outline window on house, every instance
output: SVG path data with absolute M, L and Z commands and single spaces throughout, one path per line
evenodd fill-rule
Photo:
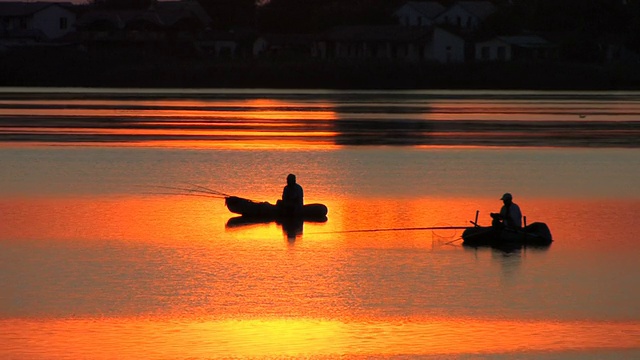
M 27 29 L 27 19 L 23 18 L 20 18 L 19 23 L 20 30 L 21 29 Z
M 500 60 L 506 60 L 506 47 L 502 46 L 501 46 L 497 48 L 497 59 Z
M 456 23 L 458 27 L 461 27 L 462 21 L 461 17 L 459 15 L 456 19 Z
M 481 59 L 485 60 L 489 60 L 490 58 L 490 47 L 486 46 L 483 46 L 481 49 Z
M 65 17 L 61 17 L 59 20 L 59 28 L 62 30 L 66 30 L 68 27 L 68 19 Z

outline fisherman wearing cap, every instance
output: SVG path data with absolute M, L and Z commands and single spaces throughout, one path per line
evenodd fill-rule
M 504 204 L 499 213 L 491 213 L 491 217 L 493 218 L 492 226 L 497 227 L 504 227 L 517 229 L 522 227 L 522 215 L 519 206 L 512 201 L 513 197 L 510 193 L 505 193 L 501 198 Z

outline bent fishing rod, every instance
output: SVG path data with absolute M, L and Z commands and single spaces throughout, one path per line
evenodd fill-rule
M 350 233 L 355 233 L 376 232 L 399 231 L 409 231 L 432 230 L 458 230 L 467 229 L 469 226 L 434 226 L 430 227 L 418 227 L 396 228 L 391 228 L 369 229 L 349 230 L 326 232 L 317 232 L 313 234 L 327 234 Z

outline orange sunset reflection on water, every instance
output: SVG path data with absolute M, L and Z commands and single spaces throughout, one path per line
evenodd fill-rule
M 265 99 L 229 100 L 221 101 L 203 100 L 173 99 L 175 100 L 156 100 L 150 101 L 134 100 L 22 100 L 0 101 L 0 105 L 14 105 L 7 108 L 0 107 L 0 115 L 9 116 L 23 115 L 34 116 L 80 116 L 100 118 L 107 117 L 160 118 L 180 118 L 205 120 L 210 119 L 226 119 L 233 120 L 239 118 L 250 120 L 274 120 L 299 119 L 326 120 L 335 118 L 331 105 L 324 103 L 300 103 L 288 100 Z M 242 107 L 242 111 L 237 110 Z
M 590 103 L 573 99 L 558 101 L 552 100 L 536 101 L 526 100 L 448 99 L 432 98 L 413 97 L 407 102 L 384 99 L 351 100 L 328 96 L 323 98 L 301 95 L 287 99 L 263 97 L 249 98 L 173 98 L 141 99 L 124 97 L 120 99 L 0 100 L 0 135 L 7 137 L 3 142 L 17 143 L 94 145 L 231 149 L 278 149 L 283 148 L 334 149 L 353 144 L 396 144 L 422 146 L 466 146 L 489 145 L 512 146 L 551 146 L 559 144 L 585 146 L 637 146 L 638 131 L 636 123 L 637 106 L 632 102 L 607 101 Z
M 103 240 L 142 240 L 172 243 L 184 239 L 203 241 L 214 241 L 223 234 L 231 235 L 235 238 L 268 242 L 284 235 L 282 226 L 274 222 L 261 222 L 227 226 L 230 219 L 239 216 L 226 210 L 223 200 L 200 197 L 164 195 L 151 192 L 147 195 L 121 195 L 114 197 L 65 197 L 5 198 L 0 205 L 3 214 L 9 214 L 0 225 L 0 232 L 3 238 L 44 238 L 63 241 L 77 238 Z M 343 246 L 345 241 L 353 246 L 400 247 L 431 247 L 433 237 L 442 241 L 459 239 L 462 229 L 427 229 L 431 227 L 469 227 L 479 211 L 478 223 L 485 226 L 490 224 L 489 212 L 497 211 L 501 204 L 496 199 L 478 198 L 402 198 L 398 199 L 374 198 L 325 198 L 317 199 L 329 207 L 327 222 L 305 222 L 299 238 L 325 248 L 336 242 Z M 547 199 L 535 199 L 520 205 L 527 222 L 547 222 L 555 238 L 562 242 L 580 239 L 608 238 L 612 229 L 589 226 L 594 220 L 613 216 L 629 228 L 633 228 L 640 205 L 636 202 L 621 200 L 596 201 L 580 200 L 554 200 L 554 206 L 549 209 Z M 613 214 L 611 209 L 621 206 L 631 211 Z M 359 243 L 375 236 L 376 242 L 368 244 Z M 28 212 L 29 217 L 9 216 Z M 589 247 L 592 243 L 586 240 L 582 246 Z M 250 241 L 246 246 L 255 246 Z
M 335 147 L 333 139 L 337 133 L 332 123 L 337 118 L 331 104 L 316 102 L 300 102 L 269 99 L 225 100 L 227 101 L 175 99 L 171 100 L 69 100 L 62 102 L 55 100 L 30 100 L 3 102 L 12 105 L 6 108 L 0 107 L 0 116 L 7 117 L 0 133 L 37 139 L 40 144 L 71 143 L 78 145 L 92 146 L 96 145 L 195 148 L 258 149 L 264 148 L 293 149 L 314 144 L 314 149 Z
M 0 205 L 0 212 L 6 215 L 0 225 L 0 245 L 12 241 L 39 243 L 26 254 L 17 254 L 16 266 L 44 269 L 32 298 L 38 299 L 41 292 L 54 294 L 50 302 L 35 306 L 40 312 L 53 314 L 45 318 L 0 314 L 0 358 L 28 350 L 52 358 L 115 358 L 335 357 L 452 356 L 549 352 L 562 353 L 637 349 L 640 327 L 638 320 L 569 320 L 526 315 L 514 318 L 492 314 L 475 317 L 422 313 L 420 303 L 413 306 L 414 315 L 397 316 L 366 306 L 380 297 L 396 297 L 401 303 L 411 297 L 424 297 L 422 288 L 414 294 L 415 283 L 380 283 L 368 277 L 384 270 L 386 258 L 403 249 L 416 250 L 404 265 L 410 269 L 428 265 L 417 263 L 414 256 L 434 251 L 439 260 L 427 257 L 435 281 L 455 271 L 460 258 L 443 259 L 438 253 L 462 252 L 468 262 L 484 254 L 465 253 L 458 242 L 449 243 L 461 235 L 459 231 L 400 230 L 404 228 L 467 225 L 479 210 L 479 223 L 488 223 L 488 213 L 501 204 L 495 199 L 465 197 L 367 198 L 315 195 L 330 208 L 326 223 L 305 223 L 303 231 L 291 241 L 278 223 L 259 223 L 227 228 L 226 224 L 234 215 L 226 210 L 221 199 L 153 194 L 120 194 L 116 196 L 57 196 L 7 197 Z M 623 200 L 599 201 L 562 199 L 535 199 L 520 203 L 529 221 L 547 221 L 556 239 L 551 251 L 577 243 L 583 252 L 591 248 L 601 256 L 607 256 L 596 239 L 610 239 L 611 229 L 583 225 L 615 215 L 617 223 L 632 230 L 640 204 Z M 69 269 L 52 271 L 49 262 L 27 255 L 42 253 L 49 247 L 57 250 L 58 260 L 68 264 Z M 475 286 L 469 278 L 452 276 L 442 286 L 449 288 Z M 438 300 L 475 306 L 475 301 L 445 297 Z M 357 254 L 380 256 L 363 266 Z M 618 243 L 631 253 L 638 250 L 638 243 Z M 495 280 L 509 281 L 509 269 L 504 269 Z M 566 258 L 566 262 L 589 261 L 588 257 Z M 6 301 L 2 311 L 11 311 L 16 305 Z M 358 233 L 351 231 L 377 229 L 388 231 Z M 612 209 L 623 207 L 628 212 L 612 214 Z M 497 274 L 485 274 L 490 283 Z M 74 304 L 69 309 L 62 298 Z M 218 284 L 217 278 L 232 279 Z M 422 302 L 432 306 L 430 297 Z
M 48 321 L 14 320 L 0 320 L 0 325 L 16 336 L 6 340 L 4 349 L 29 348 L 36 353 L 46 350 L 52 358 L 85 357 L 96 359 L 109 359 L 114 357 L 133 358 L 143 355 L 148 358 L 267 357 L 328 356 L 371 356 L 414 355 L 511 354 L 517 357 L 519 353 L 560 351 L 571 352 L 608 348 L 612 334 L 616 339 L 615 349 L 636 348 L 640 326 L 635 324 L 529 321 L 514 322 L 502 320 L 457 318 L 449 319 L 386 319 L 382 321 L 371 319 L 352 319 L 348 321 L 297 318 L 293 319 L 250 319 L 175 321 L 131 318 L 103 319 L 68 319 Z
M 363 358 L 496 356 L 570 358 L 594 352 L 639 355 L 640 321 L 637 257 L 640 253 L 637 133 L 636 102 L 592 101 L 566 96 L 567 102 L 549 99 L 547 95 L 456 95 L 449 98 L 439 92 L 371 93 L 326 92 L 290 94 L 273 90 L 272 98 L 258 90 L 248 95 L 222 91 L 191 97 L 177 90 L 168 97 L 127 92 L 121 96 L 12 100 L 0 100 L 0 193 L 0 358 L 147 359 L 200 358 Z M 550 247 L 502 249 L 464 247 L 461 243 L 462 227 L 490 223 L 490 213 L 501 209 L 500 194 L 512 191 L 528 223 L 545 222 L 556 240 Z M 188 192 L 188 187 L 209 188 L 260 201 L 276 202 L 288 173 L 296 173 L 308 203 L 324 203 L 329 209 L 327 220 L 296 223 L 239 219 L 225 208 L 223 198 Z

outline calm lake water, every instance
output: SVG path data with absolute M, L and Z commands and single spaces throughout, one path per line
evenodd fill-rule
M 431 91 L 379 92 L 254 90 L 4 89 L 0 94 L 0 359 L 33 359 L 377 358 L 640 359 L 640 93 L 495 92 Z M 327 222 L 308 222 L 294 231 L 275 223 L 234 224 L 221 198 L 170 194 L 198 186 L 262 201 L 277 201 L 288 173 L 296 173 L 307 203 L 322 202 L 330 208 Z M 506 250 L 462 247 L 459 230 L 405 230 L 414 227 L 467 226 L 477 213 L 480 224 L 490 224 L 489 213 L 500 209 L 503 192 L 511 192 L 529 222 L 547 223 L 555 240 L 550 247 Z

